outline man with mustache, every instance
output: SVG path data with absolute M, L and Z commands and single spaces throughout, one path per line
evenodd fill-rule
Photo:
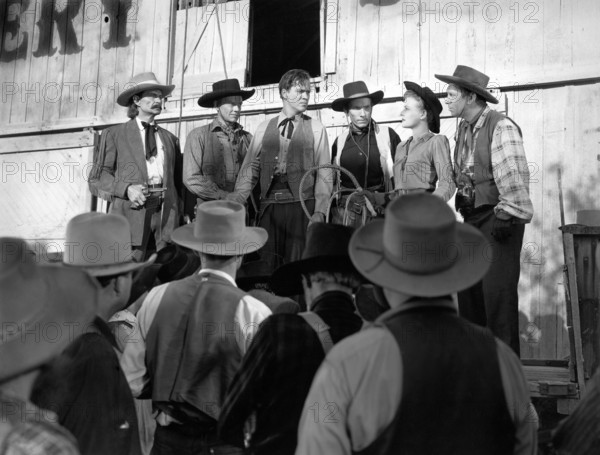
M 135 75 L 117 99 L 118 105 L 129 108 L 127 114 L 131 121 L 109 128 L 102 133 L 99 146 L 95 152 L 94 165 L 89 177 L 90 188 L 94 194 L 110 202 L 110 212 L 125 216 L 130 223 L 133 257 L 137 260 L 145 260 L 153 252 L 162 248 L 170 241 L 170 235 L 179 222 L 178 204 L 181 187 L 181 176 L 176 174 L 176 163 L 181 157 L 179 142 L 175 135 L 156 125 L 155 118 L 162 110 L 162 100 L 172 92 L 174 85 L 163 85 L 158 82 L 154 73 L 148 72 Z
M 293 69 L 284 74 L 279 83 L 279 91 L 283 104 L 282 112 L 277 116 L 267 120 L 259 125 L 250 145 L 236 183 L 232 199 L 244 203 L 257 183 L 260 190 L 258 226 L 265 228 L 269 234 L 267 243 L 260 253 L 261 259 L 267 262 L 270 272 L 285 263 L 300 259 L 305 245 L 306 230 L 309 223 L 303 211 L 300 200 L 304 200 L 312 216 L 310 222 L 323 222 L 332 188 L 332 181 L 329 170 L 324 169 L 311 175 L 300 194 L 300 181 L 307 170 L 316 165 L 329 164 L 330 157 L 327 133 L 320 121 L 305 114 L 310 96 L 310 76 L 305 70 Z
M 198 103 L 201 107 L 210 108 L 214 107 L 217 111 L 217 117 L 210 123 L 195 129 L 190 132 L 186 140 L 183 163 L 183 177 L 185 186 L 198 198 L 198 203 L 213 200 L 225 199 L 234 189 L 236 179 L 252 138 L 251 134 L 243 129 L 238 122 L 243 101 L 249 98 L 254 94 L 255 90 L 245 91 L 241 90 L 238 79 L 227 79 L 213 83 L 213 91 L 205 94 L 198 99 Z

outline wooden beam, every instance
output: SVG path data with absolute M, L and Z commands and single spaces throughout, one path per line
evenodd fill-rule
M 580 393 L 583 394 L 585 390 L 584 363 L 580 317 L 579 300 L 579 295 L 577 287 L 575 254 L 573 234 L 567 233 L 563 233 L 563 242 L 565 250 L 565 258 L 567 270 L 569 297 L 566 304 L 570 306 L 572 319 L 571 324 L 573 332 L 574 343 L 575 363 L 577 378 L 577 382 L 579 386 Z
M 81 131 L 74 133 L 42 134 L 23 136 L 0 137 L 0 154 L 42 151 L 75 148 L 91 146 L 94 144 L 94 133 L 90 131 Z

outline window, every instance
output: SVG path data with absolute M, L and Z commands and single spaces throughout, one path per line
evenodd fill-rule
M 247 86 L 256 86 L 277 83 L 285 72 L 291 69 L 297 68 L 306 70 L 313 77 L 321 76 L 320 51 L 320 0 L 250 0 L 250 20 Z
M 234 0 L 177 0 L 177 10 L 185 10 L 186 6 L 186 2 L 188 8 L 201 7 L 206 6 L 210 4 L 223 3 L 230 1 L 236 1 Z

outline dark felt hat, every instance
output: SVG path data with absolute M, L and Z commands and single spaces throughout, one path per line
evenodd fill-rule
M 421 98 L 428 109 L 434 117 L 431 119 L 429 127 L 432 132 L 437 134 L 440 130 L 440 115 L 443 109 L 442 105 L 437 96 L 433 92 L 432 90 L 427 87 L 423 87 L 411 81 L 405 81 L 404 84 L 407 90 L 416 93 Z
M 470 67 L 462 65 L 458 65 L 455 70 L 453 76 L 435 74 L 435 77 L 440 80 L 449 84 L 453 84 L 459 86 L 475 93 L 483 97 L 485 100 L 494 104 L 498 104 L 499 101 L 493 96 L 489 92 L 487 89 L 490 77 Z
M 209 108 L 214 106 L 215 101 L 219 100 L 226 97 L 235 96 L 240 96 L 244 100 L 248 99 L 255 93 L 255 89 L 245 91 L 241 89 L 238 79 L 226 79 L 214 83 L 212 87 L 212 91 L 201 96 L 198 100 L 198 104 L 202 107 Z
M 361 81 L 349 82 L 343 86 L 343 92 L 344 96 L 333 101 L 331 106 L 334 111 L 343 112 L 346 107 L 351 100 L 361 98 L 370 98 L 373 105 L 377 104 L 384 98 L 384 92 L 380 90 L 372 93 L 370 93 L 365 82 Z
M 306 245 L 300 260 L 286 264 L 276 269 L 270 281 L 270 286 L 275 294 L 285 296 L 303 294 L 301 278 L 302 274 L 319 271 L 355 273 L 360 276 L 351 261 L 348 252 L 350 239 L 354 231 L 352 227 L 337 224 L 315 223 L 308 227 Z

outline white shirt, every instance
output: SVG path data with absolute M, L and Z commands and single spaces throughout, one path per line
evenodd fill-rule
M 165 155 L 164 146 L 160 138 L 160 136 L 157 131 L 155 134 L 157 149 L 157 155 L 149 159 L 151 160 L 146 160 L 147 168 L 148 180 L 147 184 L 161 184 L 163 180 L 164 164 Z M 145 152 L 145 139 L 146 131 L 140 119 L 136 117 L 136 121 L 139 128 L 143 146 L 144 154 Z M 155 126 L 155 123 L 151 124 Z

